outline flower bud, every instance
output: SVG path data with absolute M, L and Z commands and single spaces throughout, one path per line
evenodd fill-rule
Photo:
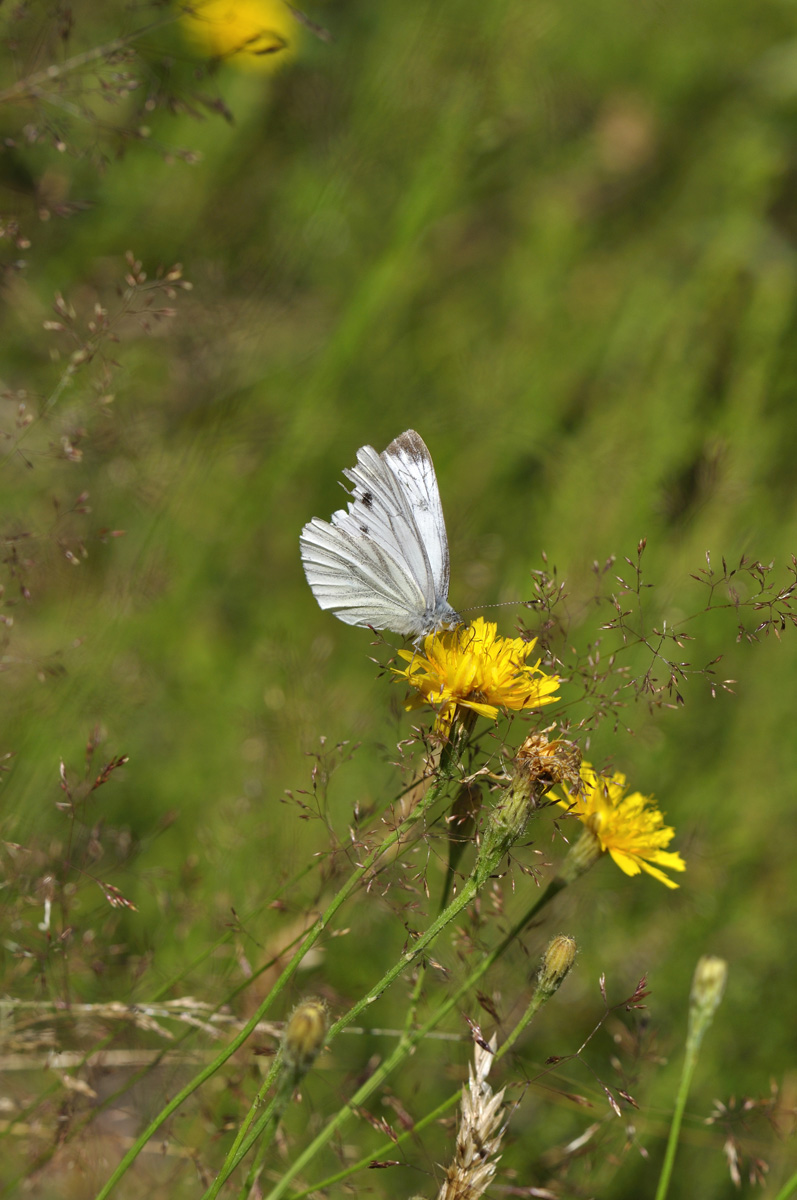
M 706 955 L 700 958 L 695 969 L 690 997 L 689 1024 L 689 1040 L 698 1044 L 711 1024 L 715 1013 L 721 1001 L 727 980 L 728 966 L 726 961 L 718 957 Z
M 312 999 L 301 1002 L 294 1010 L 285 1027 L 283 1035 L 283 1051 L 284 1061 L 296 1076 L 302 1075 L 308 1071 L 323 1047 L 328 1027 L 328 1012 L 325 1003 L 319 999 Z
M 537 990 L 546 1001 L 557 991 L 568 974 L 575 960 L 577 949 L 575 940 L 565 935 L 558 935 L 551 940 L 542 956 L 537 974 Z

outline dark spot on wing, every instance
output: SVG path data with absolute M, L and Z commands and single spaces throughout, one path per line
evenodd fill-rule
M 369 491 L 365 491 L 360 498 L 362 503 L 368 508 L 372 507 L 373 503 L 373 494 Z
M 360 529 L 363 534 L 368 534 L 369 530 L 368 526 L 361 524 Z

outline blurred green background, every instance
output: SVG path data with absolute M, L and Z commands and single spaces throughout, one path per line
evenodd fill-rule
M 404 428 L 418 428 L 435 459 L 452 548 L 451 602 L 459 609 L 527 597 L 544 552 L 568 591 L 558 655 L 619 646 L 599 628 L 613 613 L 596 605 L 594 563 L 618 555 L 601 586 L 610 595 L 643 536 L 646 628 L 701 615 L 709 595 L 693 577 L 707 562 L 760 560 L 784 587 L 795 547 L 797 432 L 797 39 L 793 5 L 774 0 L 583 3 L 327 1 L 306 14 L 333 34 L 330 42 L 301 26 L 297 58 L 274 74 L 203 62 L 157 6 L 74 4 L 67 38 L 63 5 L 2 6 L 0 209 L 5 216 L 2 360 L 4 597 L 2 784 L 6 912 L 2 988 L 5 995 L 62 999 L 71 955 L 71 999 L 223 998 L 296 934 L 323 891 L 317 875 L 276 894 L 332 837 L 346 844 L 353 815 L 396 794 L 395 744 L 412 730 L 398 691 L 376 673 L 370 636 L 320 612 L 304 580 L 297 550 L 301 525 L 340 506 L 339 478 L 364 442 L 381 449 Z M 794 632 L 736 640 L 758 618 L 731 608 L 682 626 L 695 640 L 671 656 L 736 681 L 732 696 L 697 675 L 682 687 L 683 705 L 646 705 L 629 687 L 619 725 L 609 716 L 584 746 L 597 764 L 611 759 L 639 790 L 657 795 L 689 867 L 675 894 L 603 863 L 524 940 L 532 959 L 551 933 L 569 932 L 581 946 L 577 969 L 520 1050 L 508 1079 L 532 1079 L 547 1055 L 575 1053 L 604 1012 L 597 981 L 606 972 L 610 1002 L 622 1000 L 647 973 L 652 1041 L 629 1051 L 625 1084 L 607 1063 L 621 1036 L 611 1022 L 584 1054 L 607 1084 L 628 1087 L 643 1111 L 611 1119 L 591 1072 L 575 1063 L 517 1097 L 502 1172 L 516 1187 L 553 1186 L 559 1171 L 547 1152 L 602 1121 L 600 1149 L 558 1180 L 562 1195 L 651 1196 L 676 1083 L 692 967 L 705 951 L 729 959 L 729 989 L 700 1066 L 676 1171 L 676 1194 L 732 1196 L 720 1126 L 704 1127 L 714 1098 L 767 1095 L 773 1078 L 793 1097 L 795 1052 Z M 110 909 L 97 888 L 78 878 L 70 955 L 38 930 L 47 878 L 65 856 L 58 760 L 81 777 L 86 739 L 96 726 L 104 739 L 96 758 L 130 757 L 90 802 L 103 852 L 96 870 L 138 908 Z M 345 914 L 351 935 L 330 942 L 296 982 L 294 996 L 320 990 L 339 1012 L 373 982 L 373 966 L 432 914 L 444 872 L 439 848 L 429 867 L 432 902 L 407 879 Z M 150 276 L 179 262 L 193 286 L 147 334 L 136 316 L 114 318 L 115 337 L 55 395 L 73 343 L 68 333 L 43 329 L 61 292 L 84 332 L 96 302 L 119 314 L 127 250 Z M 408 1150 L 406 1166 L 358 1179 L 374 1195 L 430 1194 L 453 1139 L 435 1129 Z M 369 1037 L 343 1039 L 304 1096 L 312 1121 L 333 1108 L 371 1057 L 391 1044 Z M 123 50 L 30 95 L 6 94 L 17 79 L 155 22 Z M 769 1159 L 772 1196 L 796 1163 L 763 1120 L 743 1136 L 743 1150 Z M 489 991 L 505 1018 L 525 1003 L 530 965 L 521 949 Z M 191 1118 L 215 1131 L 252 1094 L 246 1062 L 236 1090 Z M 432 1104 L 427 1064 L 396 1090 L 416 1120 Z M 470 1047 L 435 1048 L 441 1098 L 460 1077 Z M 519 859 L 528 866 L 561 855 L 548 820 Z M 407 987 L 399 985 L 374 1010 L 374 1024 L 401 1026 Z M 517 870 L 502 883 L 508 912 L 521 912 L 533 882 Z M 318 822 L 284 797 L 307 788 L 319 753 Z M 363 1121 L 338 1152 L 356 1158 L 381 1140 Z M 591 1092 L 592 1111 L 557 1102 L 547 1087 Z M 496 612 L 503 634 L 535 615 L 510 606 Z M 20 390 L 35 421 L 19 441 Z M 625 1144 L 633 1124 L 650 1160 Z M 288 1120 L 289 1137 L 300 1136 L 306 1112 Z M 633 675 L 651 664 L 638 653 L 627 658 Z M 189 1168 L 168 1186 L 192 1188 Z M 457 953 L 440 951 L 455 977 Z

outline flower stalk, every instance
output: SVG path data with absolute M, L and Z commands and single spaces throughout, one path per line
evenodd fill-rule
M 502 1045 L 500 1053 L 502 1055 L 508 1051 L 536 1014 L 556 993 L 568 975 L 574 963 L 577 949 L 575 940 L 565 935 L 558 935 L 550 941 L 542 957 L 534 976 L 535 984 L 534 992 L 524 1013 Z
M 225 1048 L 175 1095 L 156 1115 L 127 1151 L 96 1196 L 96 1200 L 106 1200 L 150 1139 L 167 1119 L 242 1046 L 287 986 L 308 951 L 320 938 L 346 900 L 357 891 L 384 853 L 405 838 L 416 822 L 440 800 L 449 782 L 447 774 L 434 783 L 412 813 L 384 838 L 352 872 L 321 915 L 303 938 L 273 987 L 246 1024 Z M 275 1061 L 260 1091 L 264 1096 L 273 1084 L 279 1072 L 279 1061 Z M 231 1157 L 229 1153 L 221 1172 L 223 1183 L 232 1169 L 229 1165 Z M 245 1154 L 252 1142 L 247 1138 L 245 1148 L 236 1162 Z M 453 771 L 453 763 L 449 761 L 448 769 Z M 356 1010 L 365 1007 L 364 1001 Z
M 279 1064 L 279 1081 L 276 1093 L 260 1126 L 259 1145 L 241 1192 L 242 1200 L 251 1195 L 261 1172 L 266 1155 L 277 1127 L 301 1080 L 312 1067 L 324 1045 L 329 1022 L 327 1006 L 322 999 L 308 999 L 297 1005 L 286 1024 L 281 1041 Z M 264 1101 L 268 1088 L 265 1082 L 259 1090 L 255 1102 L 239 1130 L 230 1153 L 230 1157 L 235 1157 L 249 1129 L 258 1106 Z M 223 1185 L 225 1179 L 220 1174 L 205 1194 L 208 1200 L 216 1196 Z M 270 1138 L 264 1135 L 270 1126 Z
M 581 760 L 577 748 L 564 741 L 549 742 L 546 734 L 534 734 L 525 740 L 515 761 L 515 771 L 504 798 L 491 812 L 473 872 L 457 895 L 428 928 L 370 990 L 343 1016 L 331 1026 L 326 1039 L 329 1043 L 364 1011 L 414 962 L 428 949 L 445 927 L 463 911 L 497 870 L 503 857 L 525 830 L 529 816 L 538 808 L 541 796 L 553 784 L 571 782 Z M 429 1032 L 472 985 L 474 976 L 422 1027 L 401 1040 L 393 1053 L 339 1111 L 283 1175 L 268 1196 L 268 1200 L 279 1200 L 290 1188 L 291 1183 L 348 1118 L 404 1059 L 409 1050 Z M 214 1186 L 224 1182 L 256 1141 L 271 1116 L 265 1114 L 249 1130 L 248 1135 L 227 1158 Z M 485 959 L 480 974 L 485 971 L 532 916 L 528 913 L 494 954 Z M 543 895 L 531 911 L 536 912 L 545 899 Z M 210 1200 L 211 1191 L 202 1200 Z M 550 890 L 551 897 L 560 889 Z
M 703 956 L 698 962 L 694 973 L 690 999 L 689 1018 L 684 1060 L 664 1161 L 654 1200 L 665 1200 L 669 1187 L 684 1112 L 703 1038 L 711 1024 L 724 991 L 728 970 L 726 961 L 712 956 Z

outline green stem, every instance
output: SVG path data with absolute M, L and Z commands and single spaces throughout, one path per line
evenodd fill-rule
M 468 905 L 478 890 L 476 879 L 472 876 L 457 897 L 427 930 L 347 1013 L 331 1026 L 326 1039 L 327 1046 L 345 1028 L 382 995 L 398 977 L 436 938 L 444 927 Z M 278 1185 L 269 1195 L 269 1200 L 275 1200 L 282 1195 L 292 1179 L 329 1139 L 357 1106 L 378 1086 L 407 1052 L 431 1027 L 424 1026 L 422 1030 L 402 1039 L 393 1055 L 376 1071 L 348 1103 L 344 1106 L 311 1144 L 282 1176 Z M 257 1139 L 264 1125 L 262 1118 L 234 1154 L 228 1155 L 214 1184 L 215 1191 L 207 1190 L 202 1200 L 211 1200 L 220 1186 L 229 1176 Z
M 556 876 L 494 950 L 485 956 L 455 993 L 444 1002 L 421 1028 L 403 1039 L 389 1059 L 371 1076 L 343 1110 L 335 1116 L 302 1155 L 300 1161 L 291 1169 L 289 1178 L 281 1181 L 266 1200 L 274 1200 L 284 1192 L 283 1183 L 287 1184 L 306 1164 L 316 1152 L 324 1147 L 351 1113 L 351 1109 L 364 1103 L 413 1047 L 431 1032 L 473 987 L 516 939 L 533 918 L 566 886 L 566 882 Z M 393 1147 L 414 1136 L 425 1126 L 456 1105 L 460 1097 L 459 1090 L 405 1134 L 400 1135 Z M 298 1200 L 305 1195 L 323 1190 L 349 1176 L 372 1161 L 373 1155 L 333 1177 L 328 1178 L 297 1194 L 291 1200 Z M 499 1050 L 496 1057 L 500 1058 L 508 1047 L 506 1043 Z M 523 1027 L 530 1017 L 523 1016 Z
M 266 1200 L 276 1200 L 283 1195 L 291 1181 L 331 1139 L 355 1109 L 366 1101 L 415 1045 L 428 1035 L 491 967 L 534 917 L 567 884 L 557 876 L 549 885 L 495 949 L 487 956 L 448 1000 L 441 1005 L 427 1022 L 413 1033 L 403 1038 L 394 1052 L 330 1121 L 282 1177 Z M 465 907 L 478 890 L 475 874 L 467 883 L 458 897 L 433 924 L 424 936 L 402 960 L 376 985 L 372 991 L 330 1029 L 327 1044 L 388 986 L 385 982 L 389 975 L 393 980 L 402 969 L 434 939 L 443 927 Z M 230 1165 L 230 1171 L 241 1161 L 259 1135 L 257 1126 L 242 1146 L 235 1161 Z M 209 1200 L 207 1193 L 203 1200 Z
M 419 967 L 415 985 L 412 992 L 402 1035 L 402 1040 L 408 1037 L 411 1033 L 422 994 L 426 975 L 427 966 L 425 962 L 422 962 Z
M 239 1200 L 247 1200 L 252 1194 L 252 1190 L 259 1177 L 263 1167 L 267 1151 L 271 1143 L 271 1138 L 261 1138 L 261 1140 L 256 1153 L 254 1157 L 247 1177 L 242 1186 L 240 1192 Z
M 534 993 L 524 1013 L 514 1028 L 499 1047 L 495 1055 L 496 1062 L 503 1057 L 511 1048 L 521 1034 L 548 998 L 536 987 Z
M 669 1186 L 686 1102 L 698 1057 L 698 1046 L 687 1043 L 683 1067 L 663 1164 L 654 1200 L 665 1200 Z
M 723 994 L 727 977 L 727 962 L 714 956 L 703 956 L 698 961 L 693 977 L 690 996 L 689 1015 L 684 1062 L 664 1159 L 655 1200 L 665 1200 L 669 1186 L 686 1102 L 704 1036 L 711 1025 Z
M 407 1141 L 413 1140 L 427 1127 L 437 1122 L 449 1111 L 456 1106 L 461 1097 L 461 1092 L 457 1091 L 434 1109 L 412 1125 L 410 1129 L 405 1130 L 396 1137 L 344 1170 L 294 1194 L 291 1200 L 302 1200 L 306 1196 L 319 1194 L 351 1177 L 361 1170 L 369 1168 L 372 1162 L 392 1154 Z
M 792 1196 L 797 1189 L 797 1173 L 795 1173 L 787 1182 L 779 1192 L 775 1198 L 775 1200 L 788 1200 L 788 1198 Z
M 184 1102 L 188 1097 L 217 1072 L 232 1055 L 241 1047 L 285 988 L 308 951 L 318 940 L 339 909 L 358 887 L 380 857 L 402 839 L 415 822 L 436 803 L 447 784 L 451 764 L 446 763 L 446 772 L 428 791 L 426 795 L 410 815 L 369 854 L 361 865 L 353 872 L 322 915 L 311 928 L 286 966 L 269 994 L 262 1002 L 248 1022 L 228 1046 L 187 1084 L 179 1092 L 155 1117 L 125 1154 L 105 1184 L 97 1194 L 96 1200 L 105 1200 L 159 1128 Z
M 261 1105 L 282 1067 L 282 1058 L 278 1056 L 266 1076 L 246 1117 L 240 1127 L 227 1157 L 232 1158 L 236 1156 L 254 1118 L 256 1111 Z M 276 1127 L 289 1100 L 292 1088 L 284 1075 L 281 1084 L 271 1103 L 261 1117 L 259 1125 L 263 1131 L 270 1122 Z M 226 1178 L 220 1174 L 204 1195 L 209 1199 L 216 1197 Z M 268 1141 L 264 1139 L 266 1146 Z

